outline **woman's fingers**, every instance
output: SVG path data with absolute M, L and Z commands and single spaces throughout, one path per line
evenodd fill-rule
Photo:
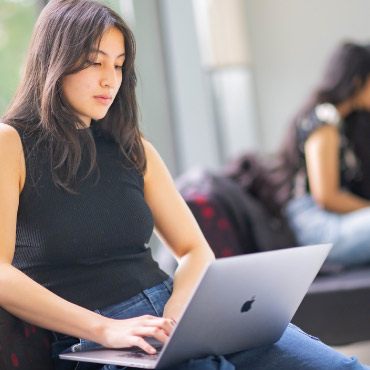
M 172 332 L 174 325 L 174 324 L 173 320 L 165 318 L 151 317 L 152 318 L 147 318 L 143 320 L 143 325 L 146 326 L 151 326 L 160 328 L 166 332 L 168 336 Z
M 156 353 L 156 349 L 153 347 L 140 336 L 132 336 L 129 341 L 131 345 L 131 346 L 135 346 L 141 348 L 141 349 L 149 354 L 154 354 Z
M 133 334 L 138 336 L 145 337 L 152 337 L 163 343 L 167 341 L 169 337 L 167 333 L 162 329 L 157 327 L 141 327 L 133 331 Z
M 102 344 L 107 347 L 114 348 L 131 347 L 136 346 L 151 354 L 156 353 L 155 349 L 150 344 L 145 341 L 144 337 L 152 337 L 161 342 L 164 343 L 166 342 L 173 329 L 172 319 L 163 318 L 147 315 L 143 316 L 129 319 L 117 320 L 113 319 L 108 321 L 109 323 L 108 329 L 106 332 L 106 341 Z
M 173 327 L 172 321 L 169 319 L 161 318 L 153 316 L 146 316 L 139 317 L 139 325 L 132 329 L 132 334 L 134 335 L 133 339 L 135 343 L 132 344 L 142 349 L 146 352 L 150 354 L 156 353 L 156 349 L 149 344 L 149 343 L 145 341 L 144 337 L 152 337 L 161 342 L 165 343 L 168 339 Z

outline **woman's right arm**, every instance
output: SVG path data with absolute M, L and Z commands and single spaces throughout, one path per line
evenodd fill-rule
M 0 306 L 16 316 L 28 322 L 47 329 L 63 333 L 79 338 L 84 338 L 101 344 L 107 347 L 115 348 L 137 346 L 150 353 L 156 352 L 142 337 L 147 336 L 154 337 L 163 342 L 167 339 L 172 327 L 170 320 L 151 316 L 144 316 L 127 320 L 115 320 L 107 318 L 67 301 L 56 295 L 31 279 L 12 265 L 15 248 L 16 223 L 20 192 L 25 176 L 25 163 L 21 140 L 16 130 L 8 125 L 0 124 Z
M 340 213 L 346 213 L 370 206 L 370 201 L 355 195 L 340 188 L 340 167 L 339 158 L 340 136 L 337 128 L 331 125 L 324 125 L 316 130 L 310 135 L 305 144 L 305 152 L 307 171 L 311 194 L 316 202 L 322 207 L 330 211 Z

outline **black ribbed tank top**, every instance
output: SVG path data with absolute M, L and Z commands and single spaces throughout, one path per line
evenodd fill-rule
M 98 130 L 90 129 L 94 137 L 97 153 L 97 163 L 100 174 L 98 178 L 90 176 L 79 185 L 77 194 L 71 194 L 56 187 L 53 183 L 49 160 L 46 150 L 41 146 L 34 149 L 35 139 L 26 136 L 18 129 L 24 148 L 26 163 L 26 181 L 20 196 L 17 219 L 16 242 L 13 265 L 42 285 L 63 298 L 89 309 L 97 309 L 121 302 L 137 294 L 144 289 L 151 287 L 163 281 L 168 277 L 152 258 L 151 251 L 146 245 L 152 233 L 153 227 L 153 220 L 151 212 L 144 199 L 143 178 L 133 167 L 124 166 L 117 144 L 101 135 Z M 82 159 L 81 168 L 87 168 L 87 160 Z

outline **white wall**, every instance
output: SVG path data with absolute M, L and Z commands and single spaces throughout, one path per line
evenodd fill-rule
M 363 42 L 370 42 L 370 1 L 366 0 L 246 0 L 246 16 L 252 53 L 253 67 L 255 74 L 257 101 L 261 127 L 262 147 L 265 151 L 270 151 L 276 148 L 280 140 L 285 127 L 292 116 L 320 77 L 323 66 L 328 56 L 337 43 L 343 39 L 357 40 Z

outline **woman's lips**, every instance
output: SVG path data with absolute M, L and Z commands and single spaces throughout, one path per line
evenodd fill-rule
M 112 101 L 112 97 L 106 96 L 94 96 L 94 99 L 97 101 L 101 104 L 106 105 L 110 105 Z

